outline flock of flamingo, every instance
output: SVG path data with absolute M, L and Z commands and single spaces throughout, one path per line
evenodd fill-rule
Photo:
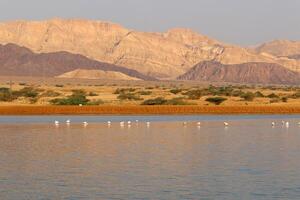
M 282 121 L 282 126 L 286 126 L 288 128 L 290 125 L 291 124 L 287 121 Z M 120 127 L 124 127 L 126 123 L 125 121 L 121 121 L 120 123 Z M 84 121 L 86 122 L 82 122 L 83 126 L 86 127 L 88 126 L 88 122 Z M 69 125 L 71 124 L 71 120 L 66 120 L 65 124 Z M 57 127 L 58 125 L 59 127 L 60 123 L 59 121 L 55 121 L 54 123 Z M 224 126 L 227 127 L 229 126 L 229 123 L 227 122 L 223 122 Z M 111 121 L 107 121 L 107 125 L 110 126 L 112 125 L 112 122 Z M 133 122 L 129 121 L 128 120 L 127 125 L 130 127 L 132 123 Z M 150 127 L 151 122 L 150 124 L 150 122 L 146 122 L 146 126 L 149 127 Z M 199 128 L 201 126 L 201 122 L 198 122 L 196 123 Z M 275 128 L 276 124 L 277 123 L 273 122 L 271 124 L 273 128 L 274 126 Z M 188 124 L 188 122 L 183 122 L 183 126 L 187 126 Z M 138 124 L 139 122 L 139 120 L 136 120 L 135 123 Z M 300 122 L 296 123 L 300 126 Z

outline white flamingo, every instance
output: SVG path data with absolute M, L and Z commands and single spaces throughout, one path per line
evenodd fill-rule
M 89 123 L 85 121 L 84 123 L 83 121 L 83 125 L 86 127 L 88 124 Z
M 272 124 L 272 127 L 275 127 L 275 122 L 270 123 Z
M 224 126 L 228 127 L 229 125 L 229 123 L 228 122 L 224 122 Z
M 285 124 L 288 129 L 289 126 L 289 122 L 285 122 L 287 123 Z

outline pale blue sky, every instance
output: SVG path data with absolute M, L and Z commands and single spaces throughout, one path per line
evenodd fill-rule
M 121 24 L 126 27 L 143 31 L 165 31 L 170 28 L 175 27 L 186 27 L 228 43 L 247 45 L 255 44 L 275 39 L 283 39 L 300 40 L 300 0 L 0 0 L 0 20 L 3 21 L 19 19 L 32 19 L 36 20 L 45 19 L 56 17 L 69 18 L 78 18 L 95 19 L 114 22 Z

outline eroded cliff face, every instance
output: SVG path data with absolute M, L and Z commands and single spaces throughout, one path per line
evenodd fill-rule
M 265 84 L 300 84 L 300 73 L 295 72 L 287 69 L 280 65 L 272 63 L 255 62 L 251 62 L 242 64 L 223 64 L 219 62 L 211 61 L 206 61 L 197 64 L 191 69 L 186 73 L 178 77 L 178 80 L 208 81 L 209 82 L 220 82 L 243 83 L 251 83 L 258 84 L 256 83 Z
M 296 71 L 299 70 L 300 62 L 294 59 L 280 58 L 271 55 L 247 50 L 241 47 L 224 44 L 194 32 L 188 29 L 173 29 L 164 33 L 149 33 L 130 30 L 118 25 L 106 22 L 83 20 L 71 20 L 54 19 L 46 21 L 18 21 L 3 23 L 0 24 L 0 44 L 14 43 L 18 45 L 27 47 L 37 53 L 43 53 L 65 51 L 86 56 L 89 58 L 137 70 L 142 73 L 164 79 L 173 79 L 179 75 L 183 74 L 196 64 L 202 61 L 213 60 L 226 64 L 238 64 L 248 62 L 272 62 L 281 64 L 286 67 Z

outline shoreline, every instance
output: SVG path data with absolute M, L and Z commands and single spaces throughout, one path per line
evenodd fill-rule
M 81 106 L 83 107 L 75 106 L 29 106 L 0 106 L 0 116 L 11 115 L 201 115 L 225 115 L 230 114 L 245 115 L 254 114 L 252 115 L 277 114 L 300 114 L 300 106 Z

